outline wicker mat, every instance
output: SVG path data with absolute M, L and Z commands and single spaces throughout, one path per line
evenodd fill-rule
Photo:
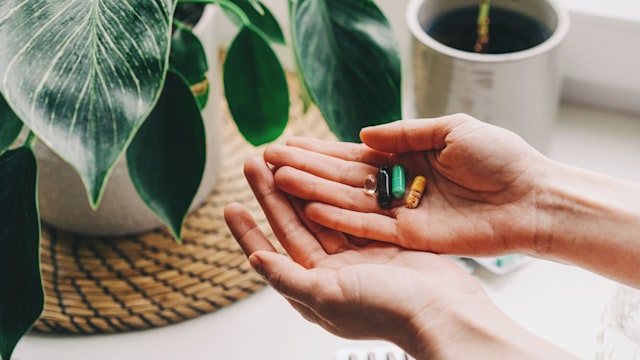
M 42 271 L 46 297 L 44 313 L 34 327 L 35 331 L 80 334 L 119 332 L 164 326 L 212 312 L 246 297 L 265 286 L 264 282 L 249 266 L 244 255 L 226 227 L 223 217 L 223 207 L 231 201 L 242 203 L 251 211 L 261 227 L 271 236 L 265 219 L 242 174 L 243 162 L 250 156 L 260 154 L 263 148 L 253 148 L 240 136 L 225 109 L 224 130 L 223 170 L 215 188 L 200 207 L 188 215 L 183 232 L 184 242 L 179 246 L 164 228 L 144 234 L 115 238 L 91 238 L 62 231 L 43 224 L 41 244 Z M 283 139 L 290 135 L 310 135 L 323 138 L 332 137 L 317 109 L 313 108 L 303 116 L 302 104 L 297 95 L 296 82 L 289 79 L 292 96 L 291 119 Z

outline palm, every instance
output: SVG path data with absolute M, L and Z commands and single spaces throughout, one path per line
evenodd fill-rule
M 313 220 L 328 227 L 360 237 L 389 242 L 415 249 L 471 255 L 488 255 L 525 248 L 533 239 L 533 234 L 524 223 L 534 222 L 535 184 L 533 174 L 542 157 L 512 133 L 485 126 L 466 126 L 449 135 L 445 146 L 436 149 L 392 154 L 375 151 L 363 145 L 323 142 L 306 139 L 294 139 L 289 147 L 273 147 L 265 152 L 265 159 L 281 167 L 276 173 L 277 184 L 280 189 L 293 195 L 314 202 L 307 206 L 306 213 Z M 421 173 L 429 179 L 425 197 L 417 209 L 406 209 L 402 201 L 395 201 L 391 210 L 381 210 L 374 199 L 358 189 L 368 174 L 376 173 L 378 166 L 391 164 L 403 164 L 410 178 Z M 482 251 L 475 245 L 483 242 Z
M 245 174 L 278 240 L 292 259 L 276 254 L 274 248 L 258 228 L 248 211 L 238 204 L 228 206 L 225 210 L 225 218 L 234 236 L 257 269 L 266 268 L 271 269 L 263 273 L 279 292 L 283 293 L 300 313 L 308 319 L 339 335 L 349 337 L 371 337 L 392 339 L 406 332 L 407 320 L 436 299 L 447 298 L 447 294 L 468 293 L 483 294 L 478 283 L 456 265 L 432 253 L 412 251 L 390 244 L 371 242 L 364 246 L 356 245 L 359 241 L 338 231 L 328 229 L 310 221 L 302 212 L 302 202 L 298 199 L 288 198 L 276 189 L 273 174 L 262 160 L 252 159 L 245 164 Z M 255 258 L 261 258 L 260 263 L 265 265 L 256 265 Z
M 407 316 L 416 309 L 424 308 L 428 304 L 447 296 L 455 297 L 460 292 L 468 293 L 470 289 L 481 292 L 476 280 L 471 277 L 454 264 L 434 254 L 406 250 L 393 245 L 373 243 L 363 247 L 353 247 L 338 253 L 321 256 L 318 261 L 305 264 L 313 275 L 315 303 L 311 308 L 292 303 L 303 315 L 337 335 L 356 338 L 388 337 L 401 332 L 401 328 L 406 325 L 404 318 L 398 314 L 406 311 Z M 323 242 L 328 241 L 325 234 Z M 334 233 L 337 238 L 342 236 Z
M 406 165 L 408 173 L 416 174 L 423 173 L 428 169 L 430 182 L 428 189 L 428 200 L 419 209 L 408 209 L 401 203 L 394 207 L 392 215 L 395 219 L 398 237 L 396 243 L 412 248 L 427 249 L 438 252 L 451 250 L 447 248 L 442 248 L 442 244 L 450 244 L 456 240 L 464 240 L 465 244 L 460 244 L 460 253 L 475 254 L 474 244 L 489 239 L 494 242 L 496 252 L 513 250 L 504 248 L 507 238 L 528 236 L 516 231 L 513 226 L 513 218 L 524 217 L 530 213 L 531 198 L 534 194 L 535 186 L 528 176 L 530 162 L 526 161 L 527 154 L 513 152 L 506 156 L 501 156 L 499 161 L 495 161 L 496 146 L 490 146 L 491 150 L 485 153 L 461 148 L 450 147 L 445 151 L 432 151 L 424 153 L 409 153 L 398 156 L 398 160 Z M 416 239 L 425 239 L 425 243 L 416 243 Z

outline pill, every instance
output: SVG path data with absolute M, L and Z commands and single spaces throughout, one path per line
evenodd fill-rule
M 406 198 L 405 203 L 407 208 L 413 209 L 417 207 L 420 201 L 426 186 L 426 179 L 424 176 L 418 175 L 413 180 L 408 194 Z
M 375 194 L 377 189 L 377 185 L 376 176 L 369 174 L 366 178 L 363 186 L 365 193 L 371 195 Z
M 499 257 L 495 260 L 496 267 L 503 267 L 508 266 L 515 262 L 517 259 L 517 255 L 513 254 L 503 256 Z
M 392 169 L 392 194 L 395 199 L 401 199 L 404 197 L 406 184 L 405 177 L 405 170 L 403 166 L 399 165 L 395 165 Z
M 378 170 L 377 179 L 377 200 L 380 207 L 384 209 L 390 209 L 392 201 L 391 188 L 391 178 L 390 173 L 388 167 L 384 166 Z

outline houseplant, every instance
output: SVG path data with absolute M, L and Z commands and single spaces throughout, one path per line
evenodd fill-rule
M 98 208 L 94 210 L 90 205 L 81 178 L 72 166 L 59 157 L 41 141 L 35 143 L 34 151 L 38 165 L 39 211 L 41 220 L 56 229 L 85 236 L 104 236 L 113 237 L 147 233 L 162 226 L 162 220 L 150 210 L 138 193 L 129 173 L 126 158 L 117 161 L 111 172 Z M 194 83 L 193 90 L 202 93 L 198 97 L 202 108 L 200 112 L 204 126 L 206 149 L 204 167 L 199 186 L 192 201 L 190 210 L 200 206 L 215 186 L 222 168 L 222 137 L 219 131 L 223 114 L 220 110 L 222 100 L 220 83 L 216 82 L 209 84 L 208 79 L 220 79 L 220 70 L 218 66 L 207 66 L 218 62 L 219 56 L 218 41 L 215 34 L 219 19 L 217 7 L 194 3 L 185 3 L 176 9 L 175 17 L 180 20 L 172 36 L 173 47 L 170 57 L 170 64 L 196 64 L 185 67 Z M 202 44 L 203 51 L 198 52 L 197 63 L 190 53 L 189 48 L 200 48 L 198 42 Z M 185 142 L 177 136 L 171 136 L 166 142 Z M 19 143 L 26 134 L 23 132 L 17 142 Z M 172 117 L 179 119 L 181 115 L 177 114 Z M 191 163 L 184 167 L 193 167 Z
M 224 88 L 229 107 L 240 132 L 254 145 L 270 142 L 282 132 L 288 118 L 289 97 L 284 72 L 268 42 L 283 42 L 280 29 L 264 4 L 256 0 L 142 0 L 114 2 L 104 0 L 72 1 L 45 1 L 26 0 L 0 2 L 0 90 L 2 97 L 0 101 L 0 357 L 8 360 L 16 343 L 38 317 L 43 307 L 43 294 L 40 276 L 38 246 L 40 226 L 36 192 L 38 179 L 37 163 L 32 149 L 36 141 L 42 142 L 77 170 L 86 189 L 88 201 L 94 209 L 99 206 L 107 181 L 119 157 L 126 157 L 128 170 L 141 198 L 179 241 L 183 220 L 202 176 L 205 143 L 200 112 L 207 89 L 201 42 L 173 16 L 178 5 L 217 3 L 240 27 L 229 49 L 224 66 Z M 343 140 L 356 140 L 360 127 L 400 118 L 400 65 L 392 34 L 384 16 L 371 0 L 290 0 L 291 37 L 301 79 L 312 100 L 319 108 L 333 131 Z M 24 141 L 15 142 L 23 126 L 29 133 Z
M 569 14 L 555 0 L 518 1 L 506 0 L 491 0 L 490 31 L 487 48 L 479 52 L 474 49 L 477 41 L 476 22 L 478 0 L 410 0 L 406 13 L 406 20 L 413 38 L 411 55 L 414 85 L 416 116 L 421 117 L 433 117 L 456 112 L 468 113 L 482 120 L 515 131 L 540 151 L 547 151 L 559 102 L 562 77 L 562 44 L 569 30 Z

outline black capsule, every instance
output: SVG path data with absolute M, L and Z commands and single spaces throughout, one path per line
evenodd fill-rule
M 379 168 L 377 176 L 377 198 L 379 206 L 384 209 L 389 209 L 392 203 L 391 176 L 389 169 L 385 165 L 384 167 Z

